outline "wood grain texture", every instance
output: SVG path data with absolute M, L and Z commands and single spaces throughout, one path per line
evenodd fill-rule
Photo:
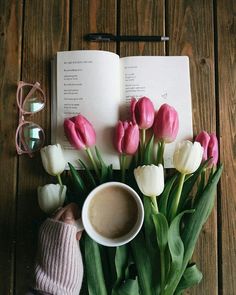
M 17 171 L 17 159 L 14 140 L 18 119 L 16 101 L 15 97 L 17 81 L 20 76 L 21 46 L 22 28 L 22 1 L 0 1 L 0 180 L 1 178 L 0 187 L 0 294 L 13 294 L 14 274 L 15 230 L 15 211 L 16 193 Z
M 69 46 L 69 1 L 44 0 L 40 1 L 35 0 L 33 1 L 25 1 L 24 14 L 23 63 L 22 64 L 22 80 L 30 82 L 39 81 L 47 97 L 47 101 L 46 108 L 36 116 L 29 118 L 44 128 L 47 140 L 46 144 L 49 144 L 50 132 L 50 61 L 57 51 L 62 50 L 67 50 Z M 26 156 L 21 156 L 19 160 L 19 176 L 18 191 L 17 214 L 17 223 L 16 276 L 16 294 L 23 294 L 29 286 L 30 282 L 36 248 L 37 233 L 38 231 L 37 225 L 41 214 L 38 208 L 37 199 L 37 187 L 56 180 L 49 179 L 42 167 L 41 160 L 38 152 L 34 159 L 30 159 Z
M 222 175 L 219 200 L 221 212 L 220 217 L 221 243 L 220 247 L 222 254 L 220 261 L 221 275 L 222 285 L 220 290 L 220 294 L 227 295 L 236 295 L 236 217 L 236 188 L 235 184 L 236 176 L 236 2 L 233 0 L 227 0 L 225 1 L 217 1 L 217 16 L 218 46 L 218 71 L 219 93 L 219 119 L 220 143 L 220 158 L 222 163 L 224 163 L 224 171 Z
M 116 27 L 117 17 L 117 1 L 113 0 L 92 0 L 88 1 L 78 0 L 72 0 L 71 13 L 71 35 L 70 44 L 72 50 L 92 49 L 101 50 L 106 50 L 116 52 L 116 42 L 88 42 L 84 40 L 84 35 L 90 33 L 97 33 L 101 32 L 106 33 L 116 34 L 117 26 Z
M 213 2 L 201 0 L 197 1 L 182 0 L 178 1 L 173 0 L 169 0 L 168 3 L 167 20 L 168 18 L 167 30 L 170 36 L 169 49 L 169 55 L 185 55 L 189 56 L 190 64 L 192 101 L 193 119 L 194 133 L 195 135 L 202 130 L 213 132 L 216 130 L 216 121 L 214 71 L 214 37 L 213 14 Z M 203 279 L 200 285 L 190 290 L 186 293 L 191 295 L 195 294 L 214 295 L 218 294 L 217 244 L 217 215 L 216 205 L 199 238 L 193 259 L 197 264 L 203 275 Z
M 120 35 L 165 35 L 165 0 L 147 0 L 149 1 L 141 0 L 135 1 L 129 0 L 125 1 L 121 0 L 120 3 Z M 120 42 L 120 56 L 145 55 L 165 55 L 165 42 Z

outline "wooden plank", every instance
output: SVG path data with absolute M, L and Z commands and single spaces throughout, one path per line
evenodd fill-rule
M 216 131 L 215 89 L 214 82 L 214 38 L 213 15 L 213 1 L 197 0 L 190 1 L 180 0 L 181 1 L 170 0 L 168 3 L 167 17 L 168 21 L 167 30 L 170 36 L 169 49 L 169 55 L 185 55 L 189 56 L 190 62 L 191 84 L 193 117 L 194 135 L 203 130 L 211 132 Z M 197 245 L 193 259 L 197 264 L 203 275 L 203 279 L 200 285 L 190 290 L 187 294 L 198 294 L 211 295 L 218 294 L 217 254 L 217 221 L 216 206 L 202 232 Z
M 125 1 L 121 0 L 120 3 L 120 31 L 119 29 L 121 35 L 165 35 L 165 7 L 164 0 L 154 0 L 144 1 L 146 0 L 132 1 L 131 0 Z M 120 56 L 145 55 L 165 55 L 165 44 L 157 42 L 120 42 Z
M 236 188 L 235 184 L 236 174 L 236 112 L 236 60 L 236 22 L 235 18 L 236 12 L 236 2 L 233 0 L 227 0 L 223 1 L 217 1 L 217 22 L 218 44 L 218 59 L 219 103 L 219 117 L 220 147 L 220 157 L 221 161 L 224 165 L 224 172 L 222 176 L 220 191 L 222 196 L 219 196 L 219 206 L 221 210 L 220 215 L 221 245 L 220 250 L 222 255 L 219 263 L 221 278 L 220 294 L 227 295 L 234 295 L 236 291 L 236 229 L 236 221 L 235 217 L 236 207 Z
M 15 230 L 15 206 L 16 198 L 17 164 L 17 158 L 14 143 L 15 132 L 18 121 L 18 115 L 15 97 L 16 89 L 16 82 L 20 76 L 21 36 L 22 38 L 22 1 L 0 1 L 0 90 L 1 103 L 0 112 L 0 177 L 1 181 L 0 188 L 0 273 L 0 294 L 13 294 L 14 274 Z
M 107 33 L 116 34 L 116 0 L 93 0 L 87 1 L 79 0 L 72 0 L 71 19 L 72 17 L 71 32 L 71 38 L 70 42 L 72 50 L 93 49 L 102 50 L 106 50 L 114 52 L 116 51 L 116 42 L 90 42 L 84 41 L 84 35 L 89 33 L 93 33 L 102 32 Z
M 29 118 L 44 128 L 46 135 L 46 144 L 49 144 L 50 132 L 50 61 L 57 51 L 62 50 L 67 50 L 69 46 L 69 1 L 45 0 L 40 1 L 35 0 L 31 1 L 25 1 L 24 14 L 24 28 L 22 78 L 25 81 L 32 82 L 39 81 L 47 97 L 47 101 L 46 108 L 38 114 Z M 37 231 L 37 224 L 41 215 L 37 202 L 37 187 L 53 181 L 55 179 L 50 179 L 46 176 L 46 172 L 43 170 L 39 153 L 31 160 L 26 156 L 21 156 L 19 162 L 19 179 L 18 188 L 17 221 L 16 276 L 16 287 L 15 294 L 24 294 L 30 284 L 31 277 L 36 249 Z

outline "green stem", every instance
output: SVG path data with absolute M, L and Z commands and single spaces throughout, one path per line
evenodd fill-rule
M 175 198 L 173 202 L 173 205 L 171 215 L 171 220 L 173 220 L 173 219 L 176 215 L 178 211 L 178 209 L 181 193 L 182 191 L 185 178 L 185 174 L 180 174 L 179 182 L 178 187 L 178 188 Z
M 63 185 L 60 174 L 57 175 L 58 183 L 61 185 Z
M 165 143 L 164 141 L 160 141 L 158 144 L 157 159 L 157 164 L 161 164 L 164 165 L 164 155 Z
M 155 213 L 158 213 L 159 211 L 157 203 L 156 196 L 151 196 L 153 197 L 149 197 L 151 198 L 151 202 L 155 210 Z
M 121 154 L 120 157 L 120 162 L 121 176 L 121 180 L 124 184 L 125 180 L 126 166 L 126 156 L 125 154 Z
M 140 140 L 141 152 L 141 164 L 143 164 L 145 149 L 146 133 L 146 129 L 141 129 L 141 136 Z
M 141 145 L 143 149 L 145 148 L 146 134 L 146 129 L 141 129 Z
M 91 148 L 89 148 L 85 149 L 85 150 L 92 164 L 96 174 L 99 179 L 100 175 L 98 167 L 96 161 L 95 161 L 90 149 Z
M 164 249 L 160 249 L 160 256 L 161 272 L 161 295 L 163 294 L 165 285 L 165 260 Z

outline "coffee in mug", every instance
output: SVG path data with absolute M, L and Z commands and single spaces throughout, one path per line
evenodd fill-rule
M 88 212 L 88 217 L 94 229 L 101 235 L 107 238 L 112 239 L 118 238 L 130 232 L 136 223 L 138 218 L 138 207 L 136 202 L 131 193 L 127 190 L 122 187 L 116 186 L 107 186 L 98 191 L 94 196 L 89 205 Z
M 129 186 L 123 183 L 117 182 L 108 182 L 97 187 L 92 191 L 90 192 L 85 201 L 82 210 L 82 215 L 80 220 L 77 220 L 77 226 L 79 230 L 84 229 L 91 238 L 98 243 L 105 246 L 114 247 L 124 245 L 133 239 L 139 232 L 142 226 L 144 218 L 144 211 L 142 202 L 138 194 Z

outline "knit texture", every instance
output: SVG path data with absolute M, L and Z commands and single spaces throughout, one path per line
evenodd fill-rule
M 34 289 L 44 293 L 59 295 L 78 295 L 81 288 L 83 273 L 83 267 L 81 254 L 78 241 L 76 239 L 77 228 L 75 226 L 51 219 L 47 219 L 41 226 L 39 233 L 38 249 L 39 249 L 35 271 L 35 284 Z

